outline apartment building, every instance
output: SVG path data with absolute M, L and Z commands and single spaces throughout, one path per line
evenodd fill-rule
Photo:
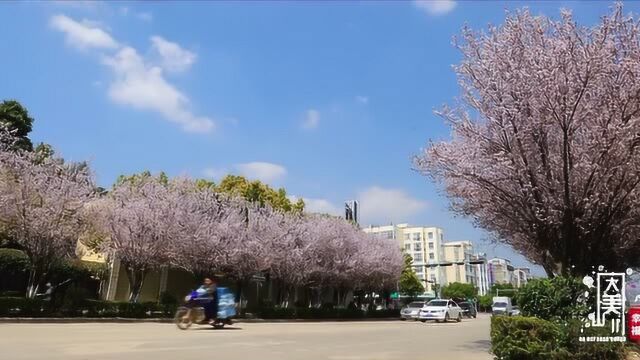
M 443 250 L 443 255 L 446 283 L 458 282 L 463 283 L 468 283 L 477 286 L 478 281 L 477 281 L 475 268 L 470 262 L 472 261 L 473 253 L 473 244 L 469 241 L 457 241 L 453 242 L 447 242 L 442 244 Z
M 511 264 L 510 260 L 499 258 L 494 258 L 487 261 L 490 285 L 497 284 L 513 284 L 513 278 L 514 268 Z
M 413 267 L 418 277 L 422 282 L 428 292 L 433 294 L 433 285 L 437 284 L 441 286 L 446 283 L 446 279 L 445 270 L 439 264 L 444 261 L 444 256 L 442 244 L 444 240 L 444 233 L 442 229 L 437 227 L 414 226 L 407 224 L 396 224 L 398 225 L 378 226 L 371 226 L 362 230 L 368 233 L 386 239 L 396 241 L 401 248 L 413 258 Z
M 514 287 L 519 288 L 526 285 L 528 281 L 531 277 L 531 271 L 529 268 L 525 267 L 518 267 L 514 268 L 512 279 L 512 283 Z

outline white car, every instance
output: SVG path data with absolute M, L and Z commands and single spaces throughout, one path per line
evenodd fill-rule
M 435 299 L 428 302 L 419 312 L 418 319 L 423 322 L 430 320 L 435 320 L 436 322 L 454 320 L 461 322 L 463 311 L 454 301 L 445 299 Z
M 401 320 L 414 319 L 418 320 L 417 319 L 420 309 L 426 304 L 423 302 L 412 302 L 409 304 L 401 310 Z

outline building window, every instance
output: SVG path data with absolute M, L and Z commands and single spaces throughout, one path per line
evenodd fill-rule
M 420 242 L 416 242 L 414 245 L 414 251 L 422 251 L 421 247 L 421 243 Z
M 435 259 L 433 258 L 435 257 L 433 252 L 429 253 L 429 259 L 431 260 Z
M 421 234 L 419 233 L 413 233 L 413 240 L 416 241 L 420 241 L 421 239 Z
M 405 233 L 404 236 L 404 240 L 410 240 L 410 235 L 409 233 Z
M 428 239 L 433 239 L 433 232 L 429 232 L 428 235 Z
M 406 243 L 405 245 L 405 249 L 406 251 L 410 251 L 411 249 L 411 245 L 410 243 Z
M 443 241 L 443 235 L 441 232 L 440 236 L 440 240 Z
M 428 244 L 429 248 L 429 250 L 433 250 L 434 248 L 434 244 L 433 242 L 429 242 Z
M 414 253 L 413 260 L 415 262 L 422 263 L 423 261 L 423 257 L 422 253 Z
M 416 274 L 421 275 L 423 275 L 424 271 L 422 266 L 418 266 L 420 267 L 415 267 L 414 269 L 416 273 Z

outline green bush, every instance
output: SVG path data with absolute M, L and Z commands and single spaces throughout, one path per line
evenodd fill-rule
M 534 279 L 528 282 L 526 286 L 521 289 L 515 297 L 523 316 L 533 316 L 547 320 L 568 320 L 576 318 L 584 318 L 590 311 L 590 304 L 583 299 L 583 295 L 587 288 L 580 279 L 571 277 L 563 277 L 559 276 L 552 279 Z
M 559 327 L 551 322 L 531 317 L 510 316 L 493 316 L 491 320 L 491 333 L 492 351 L 496 358 L 502 360 L 537 360 L 558 359 L 562 350 L 559 342 L 562 338 L 562 333 Z
M 28 257 L 23 251 L 15 249 L 4 248 L 0 248 L 0 273 L 5 274 L 14 274 L 29 271 L 30 267 L 30 262 Z
M 572 320 L 562 323 L 557 323 L 537 318 L 516 316 L 511 317 L 505 316 L 493 316 L 491 323 L 491 331 L 492 351 L 496 358 L 502 360 L 535 360 L 539 359 L 564 360 L 624 360 L 624 344 L 613 342 L 579 342 L 580 336 L 610 336 L 609 327 L 595 328 L 586 328 L 582 333 L 582 323 L 578 320 Z
M 20 297 L 2 297 L 0 300 L 0 316 L 23 316 L 36 317 L 47 316 L 49 310 L 46 302 L 39 299 L 28 299 Z
M 568 353 L 571 354 L 567 359 L 576 360 L 589 360 L 593 359 L 606 360 L 621 360 L 625 358 L 624 353 L 624 343 L 616 342 L 580 342 L 579 337 L 583 336 L 587 337 L 594 336 L 611 336 L 610 326 L 598 327 L 593 327 L 582 329 L 582 325 L 581 321 L 575 319 L 567 322 L 561 325 L 563 332 L 562 342 Z

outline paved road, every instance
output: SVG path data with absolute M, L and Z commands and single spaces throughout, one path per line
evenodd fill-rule
M 15 360 L 27 359 L 68 360 L 101 359 L 136 360 L 140 359 L 161 360 L 170 359 L 183 360 L 212 358 L 229 360 L 242 359 L 277 360 L 294 359 L 317 360 L 333 360 L 438 359 L 491 359 L 489 352 L 489 317 L 483 316 L 476 319 L 465 320 L 461 323 L 449 323 L 445 324 L 391 321 L 377 322 L 270 323 L 239 323 L 228 329 L 218 330 L 203 326 L 185 331 L 178 330 L 174 325 L 146 323 L 124 324 L 0 324 L 0 358 Z

